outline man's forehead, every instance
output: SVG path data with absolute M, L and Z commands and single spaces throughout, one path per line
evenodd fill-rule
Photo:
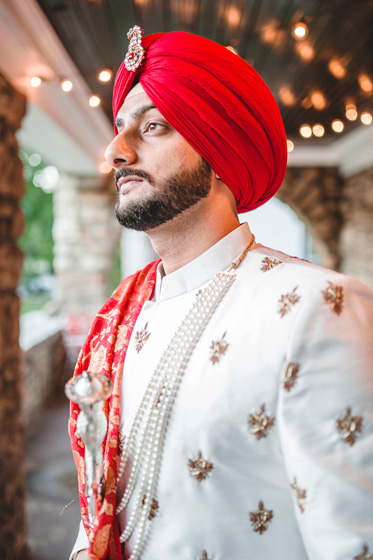
M 125 100 L 126 101 L 131 99 L 131 97 L 135 96 L 141 93 L 145 93 L 145 92 L 141 84 L 142 83 L 137 83 L 129 92 L 126 97 Z
M 120 117 L 132 112 L 139 106 L 144 105 L 155 105 L 148 96 L 139 82 L 134 88 L 132 88 L 126 97 L 123 104 L 119 110 L 117 116 Z

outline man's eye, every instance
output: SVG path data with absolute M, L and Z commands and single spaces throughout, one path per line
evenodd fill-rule
M 156 130 L 161 126 L 159 123 L 150 123 L 146 126 L 145 131 L 146 132 L 152 132 Z

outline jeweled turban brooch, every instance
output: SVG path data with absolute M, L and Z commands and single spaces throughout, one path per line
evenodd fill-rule
M 125 66 L 127 70 L 135 72 L 136 70 L 141 64 L 145 56 L 145 52 L 142 46 L 141 42 L 143 31 L 140 27 L 136 25 L 128 30 L 127 37 L 130 41 L 129 44 L 128 51 L 125 57 Z

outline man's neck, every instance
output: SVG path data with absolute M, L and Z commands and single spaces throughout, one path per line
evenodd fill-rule
M 184 266 L 202 254 L 224 237 L 240 225 L 237 215 L 233 212 L 220 211 L 215 207 L 213 212 L 202 211 L 198 207 L 198 203 L 169 222 L 153 230 L 147 232 L 155 252 L 161 257 L 165 273 L 168 274 Z

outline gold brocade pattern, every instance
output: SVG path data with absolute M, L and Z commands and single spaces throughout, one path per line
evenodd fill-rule
M 122 282 L 108 301 L 101 309 L 91 327 L 89 335 L 79 355 L 74 375 L 81 375 L 83 370 L 98 371 L 111 378 L 113 389 L 110 402 L 106 402 L 103 409 L 108 419 L 108 431 L 103 445 L 104 461 L 104 477 L 106 484 L 104 499 L 97 512 L 97 519 L 91 531 L 88 516 L 88 507 L 85 489 L 85 475 L 84 446 L 76 432 L 76 420 L 80 410 L 76 403 L 71 403 L 70 432 L 73 454 L 77 466 L 82 519 L 87 533 L 90 539 L 90 552 L 101 558 L 109 554 L 111 560 L 122 560 L 120 543 L 113 528 L 116 499 L 116 479 L 118 452 L 118 436 L 121 381 L 124 359 L 132 331 L 143 304 L 151 298 L 154 289 L 158 260 Z
M 198 453 L 198 458 L 194 460 L 190 459 L 189 462 L 189 467 L 191 474 L 196 480 L 200 482 L 206 479 L 209 474 L 213 468 L 213 464 L 205 460 L 202 455 L 200 450 Z
M 229 342 L 228 344 L 224 339 L 226 334 L 226 332 L 225 332 L 220 340 L 216 340 L 211 342 L 210 349 L 210 359 L 213 364 L 215 364 L 219 362 L 221 358 L 226 352 L 229 346 Z
M 290 362 L 289 363 L 285 362 L 281 375 L 281 381 L 284 388 L 288 393 L 292 389 L 295 384 L 299 370 L 299 364 Z
M 135 345 L 135 349 L 138 354 L 142 349 L 146 342 L 149 338 L 151 333 L 147 331 L 147 329 L 148 323 L 146 323 L 143 329 L 140 330 L 136 332 L 135 337 L 135 341 L 136 341 Z
M 258 510 L 254 512 L 250 512 L 250 520 L 253 527 L 254 532 L 258 532 L 260 535 L 264 533 L 268 529 L 268 525 L 273 518 L 273 510 L 266 510 L 264 507 L 263 501 L 261 500 L 258 505 Z
M 363 545 L 363 548 L 361 553 L 357 556 L 355 556 L 353 560 L 373 560 L 373 554 L 370 553 L 367 545 Z
M 294 494 L 298 504 L 300 510 L 303 514 L 305 505 L 307 491 L 305 489 L 301 489 L 297 484 L 297 481 L 295 475 L 294 477 L 294 481 L 291 485 Z
M 257 440 L 267 437 L 269 429 L 273 426 L 275 419 L 274 417 L 271 418 L 265 414 L 265 404 L 263 403 L 261 407 L 259 412 L 254 414 L 250 414 L 249 420 L 249 424 L 251 428 L 251 432 L 256 436 Z
M 325 302 L 329 304 L 332 310 L 338 315 L 342 313 L 343 308 L 344 296 L 343 287 L 335 285 L 328 281 L 328 287 L 320 293 L 323 294 Z
M 300 297 L 296 292 L 297 288 L 298 290 L 298 285 L 292 290 L 293 291 L 288 293 L 281 296 L 279 302 L 279 307 L 278 311 L 279 311 L 281 317 L 284 317 L 291 309 L 295 304 L 299 302 L 300 298 Z
M 351 446 L 355 443 L 358 432 L 361 432 L 363 418 L 360 416 L 351 416 L 351 408 L 347 406 L 346 414 L 342 417 L 337 420 L 337 429 L 340 433 L 343 440 Z
M 122 454 L 125 437 L 123 433 L 121 428 L 119 428 L 118 431 L 118 455 L 120 455 Z
M 278 260 L 279 259 L 266 257 L 262 260 L 261 272 L 262 271 L 264 272 L 269 270 L 280 264 L 282 264 L 282 261 Z

